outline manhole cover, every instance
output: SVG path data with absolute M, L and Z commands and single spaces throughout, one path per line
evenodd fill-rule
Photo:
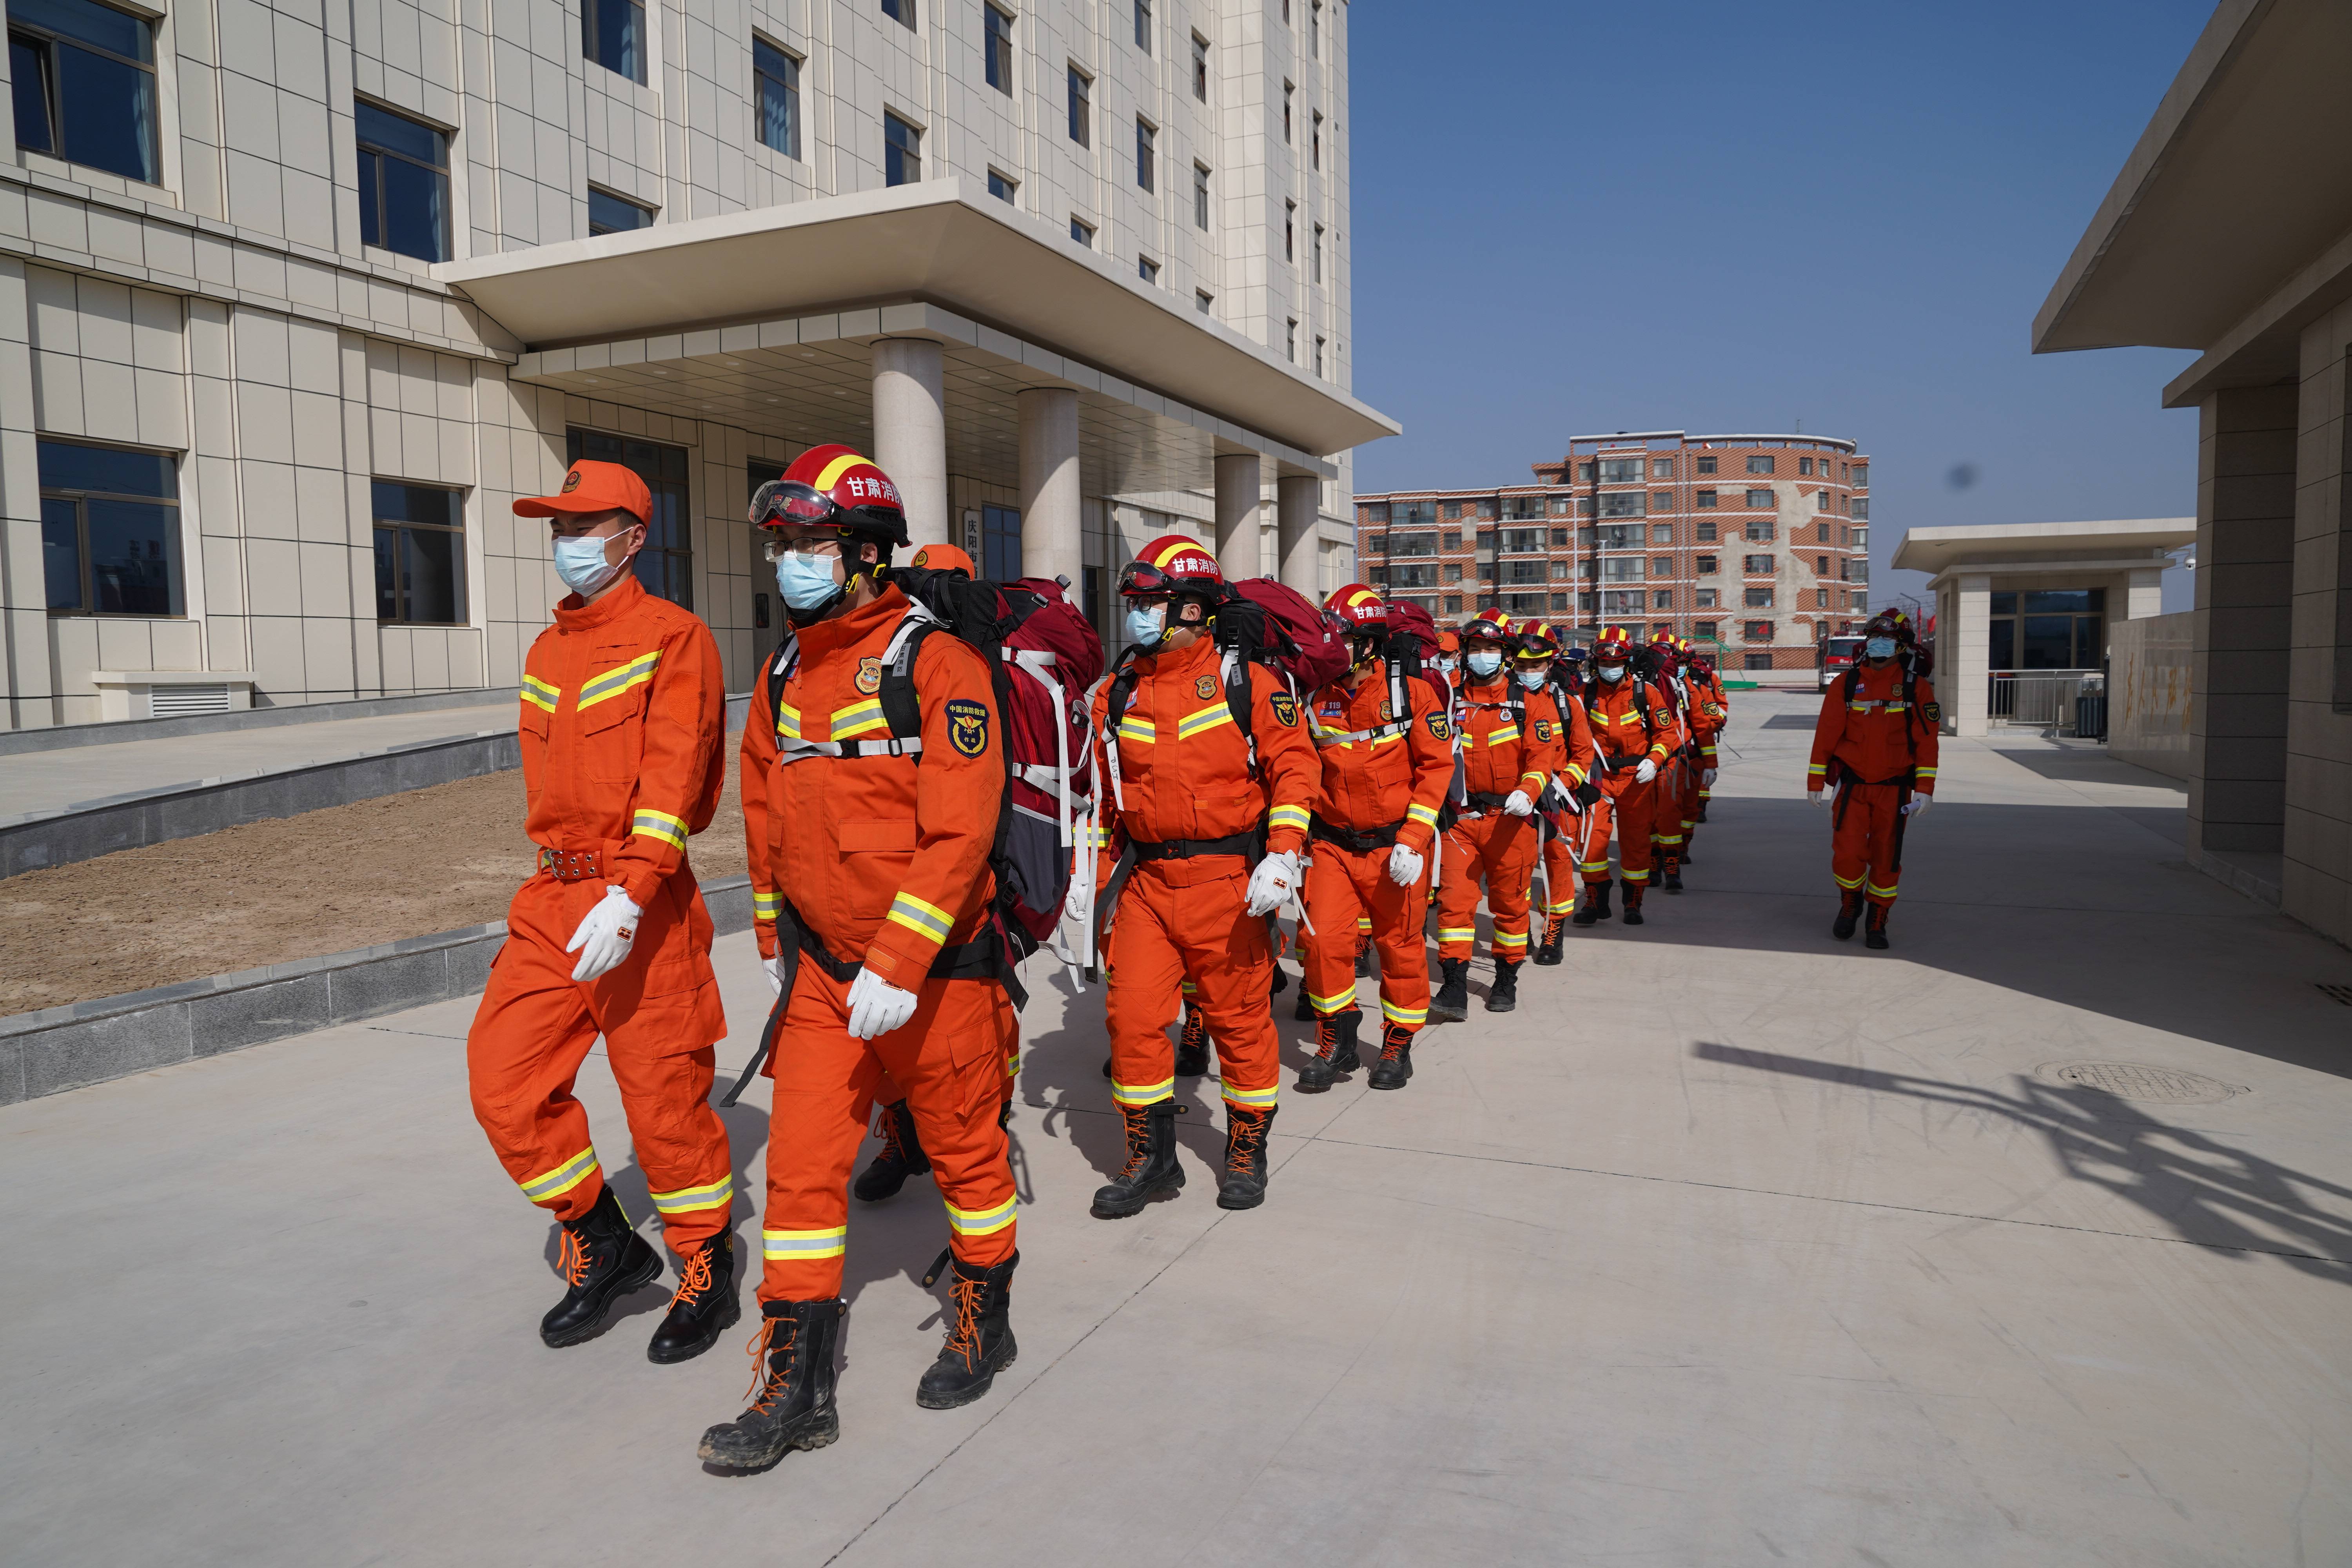
M 2242 1086 L 2234 1086 L 2193 1073 L 2129 1063 L 2088 1062 L 2045 1065 L 2041 1075 L 2055 1081 L 2094 1089 L 2126 1100 L 2178 1104 L 2215 1103 L 2247 1091 Z

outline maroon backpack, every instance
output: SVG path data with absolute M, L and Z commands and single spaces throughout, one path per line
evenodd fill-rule
M 1348 639 L 1314 603 L 1273 577 L 1258 577 L 1232 583 L 1216 614 L 1217 646 L 1237 652 L 1244 659 L 1266 663 L 1288 678 L 1295 694 L 1303 699 L 1347 672 L 1351 661 Z M 1237 715 L 1247 731 L 1246 715 Z

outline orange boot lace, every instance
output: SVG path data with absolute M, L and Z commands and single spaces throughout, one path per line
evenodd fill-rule
M 1150 1158 L 1151 1145 L 1148 1113 L 1143 1108 L 1122 1106 L 1128 1145 L 1128 1160 L 1118 1179 L 1122 1182 L 1131 1180 L 1147 1165 Z
M 1410 1046 L 1413 1038 L 1413 1031 L 1403 1026 L 1392 1024 L 1388 1026 L 1382 1047 L 1381 1057 L 1382 1061 L 1394 1061 L 1404 1048 Z
M 754 1361 L 753 1380 L 744 1397 L 750 1402 L 747 1412 L 765 1412 L 769 1405 L 782 1394 L 789 1378 L 796 1345 L 797 1321 L 791 1318 L 763 1318 L 761 1329 L 746 1349 Z M 771 1350 L 780 1350 L 784 1359 L 781 1366 L 772 1365 L 768 1359 Z M 780 1328 L 787 1337 L 782 1347 L 772 1343 Z
M 713 1282 L 712 1257 L 716 1250 L 715 1245 L 707 1243 L 684 1258 L 679 1282 L 670 1305 L 691 1303 L 710 1289 Z
M 567 1224 L 563 1226 L 557 1268 L 571 1285 L 577 1287 L 585 1284 L 592 1261 L 578 1230 L 572 1225 Z
M 1226 1164 L 1229 1170 L 1248 1173 L 1262 1152 L 1267 1131 L 1268 1118 L 1261 1112 L 1232 1109 Z
M 877 1155 L 877 1161 L 896 1161 L 901 1163 L 908 1163 L 900 1136 L 898 1113 L 887 1106 L 882 1109 L 880 1132 L 882 1146 Z
M 955 1300 L 956 1320 L 948 1335 L 942 1352 L 959 1358 L 968 1371 L 975 1368 L 982 1354 L 980 1326 L 982 1299 L 984 1292 L 984 1280 L 958 1272 L 952 1278 L 951 1286 Z

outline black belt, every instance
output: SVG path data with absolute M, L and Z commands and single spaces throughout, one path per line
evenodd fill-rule
M 1360 853 L 1395 847 L 1402 821 L 1368 829 L 1352 829 L 1330 824 L 1318 816 L 1310 820 L 1310 837 L 1314 841 L 1329 843 L 1342 848 Z
M 1622 757 L 1611 757 L 1604 754 L 1601 758 L 1602 764 L 1611 771 L 1637 768 L 1642 761 L 1647 760 L 1647 752 Z
M 1508 794 L 1474 791 L 1466 794 L 1465 804 L 1481 811 L 1501 810 L 1507 806 Z
M 1253 831 L 1209 840 L 1129 841 L 1138 861 L 1144 861 L 1219 855 L 1255 856 L 1259 850 L 1259 835 Z

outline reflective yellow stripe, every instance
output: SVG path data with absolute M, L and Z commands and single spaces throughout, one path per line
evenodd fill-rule
M 633 815 L 632 832 L 660 838 L 680 848 L 685 847 L 688 832 L 687 824 L 678 817 L 648 808 L 639 808 Z
M 1352 987 L 1349 991 L 1333 996 L 1318 996 L 1309 994 L 1308 998 L 1311 1006 L 1321 1013 L 1335 1013 L 1353 1005 L 1355 1002 L 1355 993 Z
M 1356 927 L 1360 935 L 1369 933 L 1371 929 L 1371 922 L 1369 915 L 1359 915 L 1356 921 Z
M 551 713 L 555 710 L 562 694 L 561 689 L 526 674 L 521 683 L 520 691 L 521 700 Z
M 1475 927 L 1470 928 L 1440 928 L 1438 934 L 1441 942 L 1458 940 L 1467 941 L 1475 938 Z
M 657 1209 L 664 1215 L 678 1215 L 731 1204 L 733 1191 L 731 1174 L 712 1184 L 665 1193 L 654 1192 L 650 1195 Z
M 994 1234 L 1014 1224 L 1017 1196 L 1008 1198 L 999 1205 L 981 1210 L 965 1210 L 943 1200 L 951 1230 L 960 1236 L 979 1236 Z
M 1849 891 L 1863 887 L 1865 879 L 1859 876 L 1850 880 L 1842 877 L 1834 878 L 1840 887 Z
M 1228 1083 L 1223 1087 L 1223 1098 L 1234 1104 L 1254 1109 L 1270 1109 L 1276 1105 L 1279 1086 L 1274 1086 L 1259 1090 L 1237 1089 Z
M 1922 767 L 1916 770 L 1916 776 L 1919 779 L 1935 779 L 1937 774 L 1937 769 L 1934 767 Z
M 868 459 L 857 454 L 845 454 L 832 460 L 821 472 L 813 488 L 821 492 L 830 492 L 842 474 L 850 467 L 868 463 Z
M 1434 808 L 1416 803 L 1408 805 L 1408 820 L 1433 827 L 1436 825 L 1438 815 Z
M 1516 726 L 1507 726 L 1489 732 L 1486 742 L 1490 747 L 1519 739 L 1521 732 Z
M 1185 979 L 1181 984 L 1181 988 L 1183 994 L 1189 998 L 1197 993 L 1197 985 L 1195 982 L 1190 979 Z
M 1221 701 L 1214 706 L 1179 719 L 1177 732 L 1179 739 L 1188 739 L 1223 725 L 1233 724 L 1233 716 L 1230 709 Z
M 534 1203 L 543 1204 L 572 1189 L 599 1168 L 593 1144 L 543 1174 L 518 1184 L 524 1195 Z
M 887 727 L 878 699 L 875 697 L 835 710 L 830 718 L 829 737 L 836 742 Z
M 1571 784 L 1580 785 L 1587 781 L 1588 775 L 1585 769 L 1572 763 L 1568 765 L 1566 772 L 1570 777 Z
M 1636 871 L 1621 870 L 1622 879 L 1629 883 L 1639 882 L 1646 882 L 1650 874 L 1648 868 Z
M 1497 931 L 1493 938 L 1493 946 L 1497 950 L 1524 947 L 1528 942 L 1528 934 L 1524 932 L 1509 933 Z
M 753 895 L 755 920 L 772 921 L 779 918 L 782 902 L 781 891 L 762 892 L 755 890 Z
M 1114 1081 L 1112 1087 L 1115 1102 L 1124 1106 L 1142 1106 L 1172 1097 L 1173 1076 L 1167 1079 L 1152 1085 L 1126 1085 Z
M 890 921 L 940 942 L 944 942 L 952 930 L 953 921 L 948 912 L 910 894 L 900 892 L 896 897 L 887 917 Z
M 1393 1005 L 1382 998 L 1382 1014 L 1386 1021 L 1417 1027 L 1426 1022 L 1427 1007 L 1407 1008 Z
M 1822 774 L 1825 773 L 1826 763 L 1811 763 L 1808 768 L 1808 773 L 1811 774 Z
M 1156 742 L 1156 729 L 1150 721 L 1123 717 L 1118 729 L 1118 739 L 1122 742 L 1152 743 Z
M 650 680 L 661 651 L 657 649 L 594 677 L 583 686 L 576 708 L 584 709 Z
M 799 710 L 783 703 L 780 700 L 775 725 L 780 739 L 802 739 L 802 714 Z
M 1893 887 L 1880 887 L 1872 883 L 1867 889 L 1868 894 L 1873 897 L 1891 900 L 1896 896 L 1896 889 Z
M 1306 807 L 1294 805 L 1276 805 L 1268 811 L 1267 819 L 1269 828 L 1291 827 L 1305 830 L 1310 826 L 1311 815 Z
M 1597 861 L 1579 862 L 1577 868 L 1580 873 L 1587 875 L 1597 873 L 1605 874 L 1608 868 L 1608 863 L 1606 859 Z
M 762 1229 L 763 1255 L 769 1259 L 814 1260 L 842 1256 L 845 1249 L 845 1226 L 810 1230 Z

